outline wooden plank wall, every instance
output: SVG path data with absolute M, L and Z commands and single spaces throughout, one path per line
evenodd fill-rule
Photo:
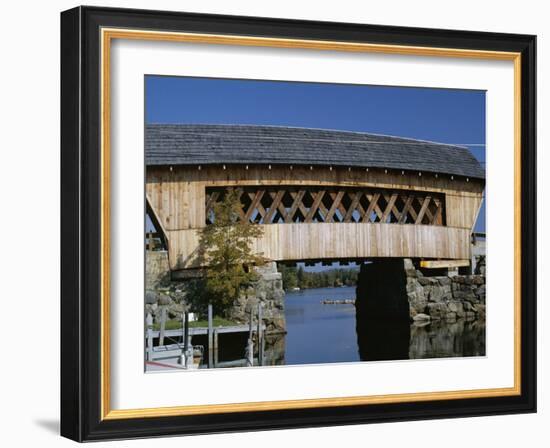
M 474 195 L 454 193 L 452 194 L 447 194 L 445 199 L 446 205 L 446 221 L 448 226 L 458 227 L 472 229 L 475 223 L 482 201 L 481 195 Z
M 291 224 L 271 224 L 262 226 L 264 233 L 263 237 L 257 240 L 253 246 L 254 250 L 271 260 L 277 261 L 286 260 L 331 259 L 382 257 L 439 258 L 450 259 L 468 259 L 470 250 L 470 230 L 466 229 L 427 225 L 340 223 L 293 223 Z M 169 255 L 171 269 L 175 270 L 198 267 L 197 252 L 199 237 L 197 229 L 169 231 L 170 244 Z

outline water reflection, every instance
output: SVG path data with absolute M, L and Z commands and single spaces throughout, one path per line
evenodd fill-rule
M 459 320 L 455 322 L 437 321 L 427 324 L 410 324 L 408 320 L 389 323 L 388 320 L 368 321 L 361 312 L 357 313 L 354 305 L 347 304 L 337 305 L 329 305 L 320 303 L 327 298 L 340 300 L 354 298 L 356 288 L 347 287 L 343 288 L 326 288 L 287 293 L 285 300 L 285 312 L 287 324 L 287 335 L 271 335 L 266 338 L 264 365 L 318 364 L 323 363 L 415 359 L 428 358 L 485 356 L 485 322 Z M 230 354 L 224 353 L 229 347 L 223 340 L 220 346 L 221 358 L 243 357 L 245 343 L 244 338 Z
M 473 321 L 467 321 L 460 319 L 455 322 L 435 321 L 427 325 L 421 325 L 413 324 L 411 327 L 411 336 L 409 354 L 409 358 L 413 359 L 426 358 L 453 357 L 485 356 L 485 321 L 481 320 Z
M 360 360 L 365 361 L 393 360 L 408 359 L 409 355 L 409 347 L 411 332 L 411 328 L 408 322 L 395 322 L 387 323 L 371 321 L 357 321 L 357 340 Z

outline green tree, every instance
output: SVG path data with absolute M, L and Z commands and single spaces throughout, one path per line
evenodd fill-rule
M 297 279 L 298 287 L 302 288 L 306 287 L 305 278 L 305 272 L 302 266 L 300 266 L 297 271 Z
M 213 223 L 201 229 L 199 244 L 199 257 L 207 266 L 203 286 L 201 302 L 212 304 L 216 313 L 220 315 L 227 315 L 227 311 L 246 289 L 252 285 L 259 277 L 252 267 L 264 264 L 266 260 L 259 254 L 254 253 L 251 247 L 254 239 L 261 237 L 263 233 L 261 226 L 241 219 L 242 207 L 240 200 L 240 196 L 236 190 L 229 190 L 220 201 L 216 202 L 212 205 Z
M 283 288 L 286 290 L 290 290 L 296 287 L 298 283 L 296 272 L 296 268 L 292 267 L 285 266 L 284 264 L 278 264 L 278 271 L 281 273 L 282 277 Z

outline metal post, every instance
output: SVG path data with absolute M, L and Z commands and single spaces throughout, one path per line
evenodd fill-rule
M 185 343 L 184 342 L 185 352 L 185 367 L 189 369 L 193 367 L 193 363 L 194 361 L 193 357 L 194 353 L 193 347 L 191 343 L 191 337 L 189 333 L 189 312 L 186 311 L 185 314 L 184 337 Z
M 217 330 L 214 330 L 214 355 L 214 360 L 213 364 L 215 368 L 218 363 L 218 359 L 219 345 L 219 341 L 218 334 Z
M 245 352 L 246 361 L 247 363 L 247 367 L 252 367 L 253 365 L 254 354 L 253 333 L 253 310 L 250 306 L 249 321 L 249 335 Z
M 189 313 L 186 311 L 183 316 L 184 316 L 183 323 L 183 334 L 184 350 L 187 351 L 189 347 Z
M 258 363 L 261 367 L 263 364 L 263 333 L 262 322 L 263 324 L 262 307 L 263 307 L 262 303 L 258 303 L 258 321 L 257 325 L 258 351 Z
M 213 311 L 212 306 L 210 303 L 208 306 L 208 368 L 213 368 L 213 354 L 214 350 L 213 343 Z
M 187 365 L 186 354 L 187 356 L 188 338 L 188 313 L 183 311 L 182 316 L 182 337 L 183 349 L 180 358 L 180 364 L 185 367 Z
M 165 329 L 167 313 L 166 312 L 166 307 L 163 306 L 161 309 L 160 331 L 159 340 L 159 346 L 164 346 Z
M 153 318 L 151 314 L 152 313 L 148 313 L 146 317 L 146 321 L 147 341 L 147 358 L 148 362 L 153 360 L 153 336 L 152 334 Z

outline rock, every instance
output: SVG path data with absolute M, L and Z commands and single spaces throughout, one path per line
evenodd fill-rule
M 277 266 L 275 262 L 271 262 L 256 268 L 259 278 L 237 301 L 228 312 L 228 317 L 238 322 L 248 322 L 250 310 L 256 313 L 258 308 L 258 304 L 262 302 L 264 317 L 264 321 L 269 331 L 284 331 L 286 327 L 284 313 L 284 294 L 282 276 L 277 270 Z
M 452 294 L 453 299 L 460 301 L 464 300 L 466 296 L 466 294 L 462 291 L 454 290 Z
M 145 296 L 145 303 L 148 304 L 152 304 L 157 302 L 157 294 L 153 291 L 146 291 Z
M 445 276 L 439 276 L 435 278 L 438 280 L 438 281 L 440 285 L 445 286 L 450 286 L 452 282 L 450 277 Z M 450 291 L 450 288 L 449 289 Z
M 159 294 L 159 296 L 158 301 L 159 305 L 168 305 L 173 302 L 169 295 L 165 294 Z
M 450 312 L 446 314 L 445 317 L 446 320 L 452 322 L 456 321 L 457 317 L 457 313 L 453 312 Z
M 453 302 L 449 302 L 447 306 L 448 306 L 449 311 L 462 314 L 464 310 L 463 307 L 463 303 L 461 302 L 455 301 L 451 301 Z
M 429 277 L 420 277 L 416 280 L 423 286 L 425 286 L 431 284 L 430 279 Z
M 185 304 L 179 303 L 171 303 L 167 308 L 169 313 L 173 315 L 182 315 L 185 310 L 186 306 L 183 305 Z
M 438 302 L 442 300 L 444 295 L 444 291 L 442 287 L 440 286 L 433 286 L 429 295 L 429 300 L 434 302 Z
M 286 322 L 284 317 L 285 316 L 281 317 L 272 318 L 271 321 L 273 328 L 274 331 L 278 331 L 283 332 L 286 330 Z
M 448 310 L 446 305 L 442 303 L 428 303 L 427 305 L 427 309 L 428 313 L 432 319 L 440 319 L 445 315 L 446 315 Z
M 467 301 L 466 300 L 463 304 L 464 309 L 466 312 L 471 311 L 476 312 L 476 308 L 471 302 Z
M 467 311 L 466 313 L 465 311 L 464 319 L 468 321 L 475 320 L 476 316 L 476 314 L 475 313 L 471 311 Z
M 476 285 L 483 285 L 485 282 L 485 277 L 480 275 L 476 275 L 472 276 L 472 283 Z
M 418 313 L 413 317 L 413 321 L 427 321 L 431 320 L 431 317 L 429 315 L 422 313 Z
M 409 295 L 408 293 L 409 308 L 413 308 L 417 313 L 422 313 L 425 311 L 426 303 L 427 303 L 424 297 L 423 296 L 419 297 L 416 293 L 410 293 Z

